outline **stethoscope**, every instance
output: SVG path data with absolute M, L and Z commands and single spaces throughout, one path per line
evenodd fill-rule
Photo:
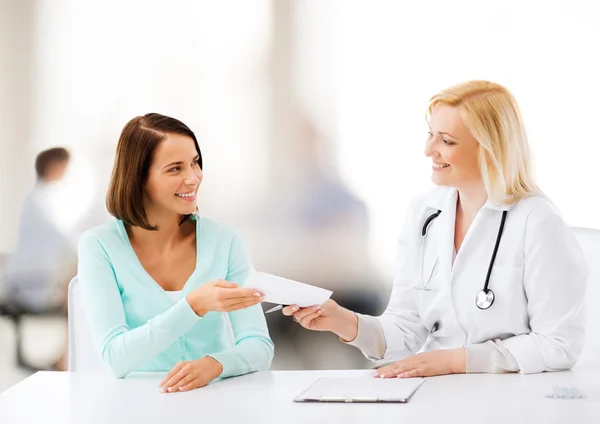
M 506 209 L 503 213 L 492 256 L 488 268 L 487 274 L 483 288 L 477 295 L 475 301 L 477 307 L 482 310 L 486 310 L 491 307 L 495 299 L 495 294 L 489 287 L 489 281 L 502 235 L 506 218 L 507 212 Z M 422 237 L 421 260 L 421 276 L 420 283 L 415 285 L 415 289 L 420 290 L 430 290 L 429 285 L 437 263 L 437 258 L 431 271 L 426 283 L 423 277 L 424 271 L 424 261 L 425 243 L 427 235 L 427 231 L 430 224 L 441 214 L 442 210 L 437 210 L 437 212 L 433 213 L 425 220 L 421 233 Z

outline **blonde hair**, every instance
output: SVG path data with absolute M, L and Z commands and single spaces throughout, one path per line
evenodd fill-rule
M 501 85 L 487 81 L 469 81 L 443 90 L 431 98 L 428 108 L 428 119 L 435 105 L 442 104 L 459 108 L 464 124 L 480 146 L 478 158 L 480 171 L 485 189 L 490 200 L 497 205 L 517 203 L 520 199 L 542 194 L 534 181 L 529 146 L 519 107 L 513 95 Z

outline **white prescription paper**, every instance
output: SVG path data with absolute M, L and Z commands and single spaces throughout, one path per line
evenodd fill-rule
M 256 289 L 260 291 L 265 295 L 264 301 L 276 304 L 287 305 L 297 305 L 301 307 L 306 307 L 314 305 L 320 305 L 330 298 L 332 291 L 307 284 L 260 272 L 254 271 L 249 276 L 244 286 L 246 288 Z

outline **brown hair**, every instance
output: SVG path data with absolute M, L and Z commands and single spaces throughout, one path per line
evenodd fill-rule
M 183 135 L 193 139 L 199 158 L 198 163 L 201 169 L 203 165 L 200 149 L 195 135 L 188 126 L 176 119 L 155 113 L 150 113 L 143 116 L 135 117 L 126 124 L 122 131 L 118 142 L 114 166 L 106 200 L 107 208 L 110 214 L 131 226 L 136 226 L 149 230 L 158 230 L 158 227 L 150 225 L 147 218 L 143 200 L 144 187 L 147 181 L 150 168 L 157 148 L 169 133 Z M 184 215 L 181 222 L 186 221 L 191 215 Z
M 70 154 L 65 148 L 59 147 L 54 148 L 48 149 L 41 152 L 37 155 L 35 163 L 35 167 L 38 179 L 46 178 L 49 168 L 54 164 L 67 161 L 70 159 Z

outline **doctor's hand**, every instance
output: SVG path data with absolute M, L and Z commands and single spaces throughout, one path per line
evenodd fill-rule
M 197 360 L 187 361 L 181 362 L 175 365 L 159 385 L 159 391 L 163 393 L 171 393 L 188 391 L 205 386 L 211 381 L 219 376 L 223 372 L 223 368 L 220 362 L 209 356 L 206 356 Z
M 466 372 L 466 353 L 464 348 L 458 348 L 420 353 L 383 367 L 377 370 L 375 377 L 382 378 L 395 378 L 424 377 L 451 374 L 458 374 Z
M 321 331 L 330 331 L 347 341 L 351 341 L 356 338 L 358 330 L 358 319 L 355 313 L 339 305 L 330 298 L 322 305 L 318 305 L 302 308 L 297 305 L 292 305 L 285 307 L 282 311 L 285 316 L 293 316 L 295 321 L 304 327 L 310 330 Z

